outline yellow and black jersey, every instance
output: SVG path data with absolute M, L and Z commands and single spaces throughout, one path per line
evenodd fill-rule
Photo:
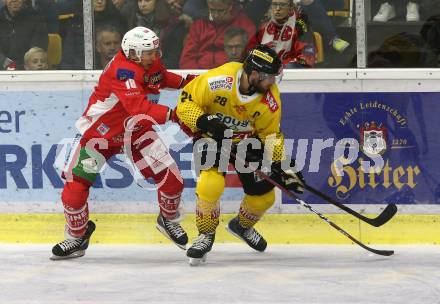
M 280 140 L 277 144 L 273 146 L 273 160 L 282 160 L 284 157 L 284 138 L 280 131 L 281 109 L 281 103 L 280 94 L 277 85 L 272 85 L 269 91 L 264 94 L 256 93 L 250 96 L 240 94 L 239 89 L 240 79 L 243 72 L 242 63 L 230 62 L 211 70 L 197 77 L 184 87 L 179 97 L 177 108 L 177 115 L 183 124 L 195 133 L 197 132 L 196 121 L 201 115 L 206 113 L 215 115 L 234 131 L 234 138 L 244 138 L 251 135 L 260 138 L 265 144 L 267 136 L 275 136 Z

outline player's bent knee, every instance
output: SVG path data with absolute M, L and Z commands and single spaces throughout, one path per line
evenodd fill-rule
M 201 171 L 196 187 L 196 193 L 201 200 L 211 202 L 217 202 L 220 198 L 224 190 L 225 184 L 225 179 L 223 174 L 219 172 L 215 167 L 210 169 Z
M 66 182 L 62 192 L 61 199 L 64 206 L 74 209 L 80 209 L 86 204 L 89 193 L 90 186 L 78 181 L 73 181 L 71 182 Z
M 245 202 L 246 202 L 246 206 L 249 211 L 255 214 L 259 214 L 263 213 L 272 207 L 275 201 L 275 192 L 272 188 L 272 190 L 264 194 L 260 195 L 250 195 L 246 194 L 244 198 Z
M 160 191 L 171 194 L 181 193 L 183 190 L 184 186 L 183 179 L 181 176 L 179 171 L 175 172 L 168 171 L 164 177 L 164 178 L 156 182 Z

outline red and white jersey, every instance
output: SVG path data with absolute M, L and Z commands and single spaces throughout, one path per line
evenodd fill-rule
M 183 81 L 181 76 L 168 71 L 158 59 L 147 72 L 143 67 L 126 58 L 122 51 L 120 51 L 105 68 L 94 91 L 90 97 L 88 105 L 83 114 L 78 120 L 75 125 L 79 131 L 83 135 L 83 139 L 100 138 L 104 138 L 108 140 L 109 146 L 118 146 L 124 144 L 122 142 L 126 124 L 128 123 L 130 118 L 138 114 L 145 114 L 153 118 L 157 124 L 162 124 L 166 122 L 169 108 L 166 106 L 157 104 L 159 94 L 161 88 L 180 88 Z M 151 128 L 152 122 L 142 121 L 142 125 L 136 124 L 136 131 L 145 128 Z

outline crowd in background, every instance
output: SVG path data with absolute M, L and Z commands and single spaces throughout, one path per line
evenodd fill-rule
M 124 33 L 133 27 L 144 26 L 153 30 L 160 37 L 163 63 L 170 69 L 209 69 L 230 61 L 241 61 L 247 50 L 259 43 L 267 44 L 277 51 L 286 68 L 311 68 L 320 66 L 317 56 L 318 48 L 323 46 L 325 51 L 348 56 L 355 53 L 355 43 L 353 36 L 339 35 L 334 19 L 326 12 L 345 9 L 348 1 L 340 0 L 92 0 L 94 27 L 94 69 L 103 69 L 118 51 Z M 0 70 L 36 70 L 57 69 L 84 70 L 84 46 L 83 1 L 77 0 L 1 0 L 0 8 Z M 368 55 L 369 64 L 373 67 L 413 66 L 422 67 L 438 67 L 440 51 L 440 0 L 384 1 L 373 0 L 371 22 L 387 22 L 400 17 L 409 22 L 420 22 L 420 32 L 416 35 L 398 31 L 383 41 L 382 45 Z M 53 64 L 47 54 L 50 33 L 61 37 L 62 49 L 60 62 Z

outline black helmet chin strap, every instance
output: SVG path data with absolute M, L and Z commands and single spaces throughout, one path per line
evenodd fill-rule
M 256 92 L 256 88 L 252 85 L 250 85 L 247 92 L 245 93 L 242 94 L 244 95 L 251 96 Z

